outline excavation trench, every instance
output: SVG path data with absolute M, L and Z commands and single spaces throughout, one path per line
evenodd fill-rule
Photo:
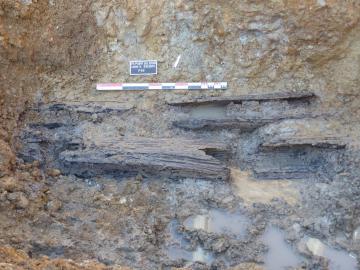
M 139 0 L 115 1 L 85 0 L 0 0 L 0 268 L 59 269 L 199 269 L 262 270 L 267 269 L 350 270 L 359 268 L 360 248 L 360 150 L 359 136 L 360 4 L 359 0 L 337 1 L 237 1 Z M 204 82 L 202 86 L 211 81 L 226 81 L 227 89 L 96 91 L 96 83 L 173 83 Z M 157 59 L 156 76 L 132 76 L 129 71 L 129 61 Z
M 20 135 L 22 147 L 17 156 L 27 162 L 40 161 L 42 170 L 60 169 L 62 175 L 54 178 L 49 182 L 50 198 L 44 210 L 51 218 L 39 218 L 26 224 L 34 226 L 23 248 L 35 257 L 46 255 L 52 258 L 96 259 L 107 265 L 119 264 L 141 269 L 181 267 L 223 269 L 247 263 L 262 265 L 267 269 L 305 265 L 310 267 L 327 263 L 329 258 L 322 260 L 301 247 L 301 235 L 314 233 L 304 226 L 305 220 L 300 219 L 299 230 L 292 230 L 291 224 L 301 216 L 296 207 L 301 202 L 297 192 L 306 190 L 316 183 L 331 183 L 336 175 L 343 172 L 345 166 L 342 161 L 346 152 L 346 142 L 329 129 L 321 133 L 302 135 L 302 131 L 314 129 L 325 122 L 311 103 L 316 99 L 311 93 L 293 96 L 289 94 L 264 96 L 238 97 L 222 100 L 192 101 L 188 103 L 167 106 L 159 121 L 167 122 L 172 136 L 164 137 L 139 136 L 126 126 L 139 116 L 139 111 L 135 108 L 119 104 L 110 106 L 106 104 L 58 104 L 42 105 L 26 114 L 27 123 Z M 251 178 L 250 182 L 237 181 L 229 171 L 248 172 Z M 269 197 L 267 190 L 273 189 L 274 181 L 286 183 L 287 187 L 281 184 L 279 192 L 274 192 L 265 204 L 261 197 Z M 250 207 L 243 188 L 252 188 L 247 191 L 256 194 Z M 228 132 L 228 140 L 219 141 L 219 133 Z M 280 246 L 288 256 L 280 256 L 274 246 Z M 291 190 L 291 205 L 282 190 Z M 298 235 L 289 241 L 284 231 Z M 283 220 L 281 210 L 291 214 Z M 169 111 L 179 117 L 167 118 Z

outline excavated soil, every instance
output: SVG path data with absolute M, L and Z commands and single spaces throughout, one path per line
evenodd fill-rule
M 114 0 L 0 0 L 0 269 L 7 269 L 296 269 L 358 269 L 360 261 L 360 165 L 360 104 L 359 100 L 360 74 L 360 4 L 355 0 L 262 1 Z M 135 82 L 228 81 L 228 90 L 96 92 L 96 82 Z M 160 65 L 156 76 L 130 76 L 128 62 L 140 59 L 156 59 Z

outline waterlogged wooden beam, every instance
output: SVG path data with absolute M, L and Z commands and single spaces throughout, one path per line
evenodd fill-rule
M 100 113 L 121 113 L 129 110 L 135 107 L 126 103 L 104 102 L 89 102 L 85 103 L 75 102 L 69 102 L 67 103 L 53 103 L 45 105 L 41 108 L 42 111 L 46 110 L 55 111 L 67 111 L 79 113 L 95 114 Z
M 244 132 L 249 132 L 254 130 L 266 124 L 271 122 L 271 120 L 258 120 L 250 121 L 252 120 L 229 119 L 188 119 L 184 120 L 173 121 L 173 125 L 176 127 L 189 130 L 206 130 L 229 129 L 238 129 Z
M 65 171 L 79 175 L 90 176 L 109 174 L 116 176 L 120 176 L 124 174 L 134 174 L 141 173 L 152 176 L 163 176 L 171 178 L 187 178 L 217 180 L 228 180 L 229 176 L 229 170 L 223 162 L 206 153 L 208 152 L 227 151 L 226 145 L 219 143 L 210 143 L 198 140 L 193 140 L 177 138 L 158 138 L 158 139 L 138 137 L 131 137 L 123 140 L 105 140 L 85 149 L 72 151 L 67 150 L 61 153 L 59 157 L 60 161 L 63 165 Z
M 280 92 L 265 94 L 254 94 L 234 96 L 224 96 L 210 97 L 189 99 L 180 101 L 179 100 L 168 102 L 169 105 L 174 106 L 186 106 L 192 105 L 215 104 L 223 104 L 236 103 L 240 103 L 244 101 L 265 101 L 288 100 L 302 100 L 311 99 L 317 96 L 312 92 L 306 91 L 298 91 L 296 92 Z
M 267 117 L 263 116 L 261 117 L 259 116 L 255 118 L 251 117 L 248 112 L 243 112 L 243 118 L 237 118 L 233 116 L 228 116 L 224 118 L 220 119 L 198 119 L 190 118 L 181 120 L 177 120 L 172 123 L 176 127 L 189 130 L 208 130 L 231 129 L 236 129 L 242 132 L 250 132 L 256 129 L 266 125 L 272 123 L 284 120 L 290 118 L 294 119 L 306 117 L 312 117 L 312 114 L 300 111 L 289 111 L 281 112 L 283 111 L 273 114 L 269 113 Z
M 309 146 L 323 148 L 341 149 L 345 148 L 347 144 L 347 140 L 345 136 L 339 132 L 340 128 L 336 129 L 338 123 L 329 121 L 321 118 L 315 119 L 308 118 L 310 119 L 290 119 L 275 123 L 261 129 L 259 133 L 262 139 L 261 147 L 270 148 L 292 147 L 299 146 Z
M 304 146 L 306 145 L 315 147 L 324 148 L 342 149 L 346 147 L 346 143 L 343 140 L 343 138 L 334 136 L 320 136 L 318 137 L 307 136 L 303 137 L 295 137 L 283 139 L 274 138 L 274 139 L 263 143 L 261 147 L 272 148 L 288 147 L 299 146 Z

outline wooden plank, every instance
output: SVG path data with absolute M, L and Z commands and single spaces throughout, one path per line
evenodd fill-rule
M 248 116 L 246 111 L 243 114 L 244 118 L 236 118 L 233 116 L 229 116 L 225 118 L 221 119 L 198 119 L 190 118 L 181 120 L 177 120 L 172 123 L 176 127 L 185 129 L 190 130 L 207 130 L 230 129 L 237 129 L 243 132 L 250 132 L 265 125 L 276 122 L 288 119 L 294 119 L 306 117 L 312 117 L 313 115 L 309 113 L 305 113 L 301 112 L 297 114 L 297 111 L 290 111 L 288 112 L 280 112 L 276 115 L 277 114 L 271 115 L 269 114 L 270 117 L 246 118 Z
M 210 143 L 199 140 L 193 140 L 178 138 L 153 138 L 131 137 L 123 140 L 114 140 L 114 138 L 100 142 L 90 148 L 72 151 L 68 150 L 60 153 L 59 159 L 65 169 L 70 173 L 95 175 L 110 174 L 116 176 L 128 173 L 133 174 L 142 173 L 147 175 L 160 176 L 164 176 L 172 178 L 188 178 L 218 180 L 228 180 L 229 176 L 229 170 L 223 162 L 206 153 L 206 149 L 210 149 L 213 153 L 215 150 L 222 151 L 227 151 L 226 145 L 219 143 Z
M 311 136 L 297 137 L 285 138 L 281 138 L 274 137 L 273 139 L 263 143 L 261 147 L 272 148 L 288 147 L 297 146 L 307 146 L 305 145 L 323 148 L 342 149 L 346 147 L 346 143 L 344 142 L 344 138 L 332 136 L 325 136 L 315 137 Z
M 175 106 L 203 105 L 204 104 L 227 104 L 232 102 L 235 103 L 239 103 L 245 101 L 261 101 L 282 100 L 305 99 L 311 99 L 317 96 L 312 92 L 306 91 L 299 91 L 297 92 L 280 92 L 265 94 L 256 94 L 233 96 L 224 96 L 210 97 L 189 99 L 181 101 L 172 101 L 167 103 L 168 105 Z
M 328 120 L 321 118 L 309 118 L 307 119 L 290 119 L 272 124 L 262 129 L 259 134 L 262 138 L 262 147 L 267 148 L 296 147 L 294 146 L 309 146 L 323 148 L 342 149 L 346 147 L 347 143 L 346 137 L 345 137 L 333 126 L 336 126 L 336 122 L 329 122 Z
M 249 132 L 254 130 L 271 122 L 273 120 L 266 120 L 262 119 L 256 120 L 251 120 L 229 119 L 191 119 L 174 121 L 173 124 L 176 127 L 185 129 L 190 130 L 206 130 L 229 129 L 238 129 L 244 132 Z

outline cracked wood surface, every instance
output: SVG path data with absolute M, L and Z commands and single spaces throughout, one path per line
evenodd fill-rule
M 84 149 L 72 151 L 66 150 L 60 154 L 60 159 L 64 164 L 65 169 L 70 164 L 69 168 L 76 168 L 76 171 L 86 171 L 93 175 L 105 173 L 109 173 L 115 175 L 119 172 L 125 172 L 134 173 L 141 172 L 147 174 L 161 176 L 163 175 L 176 178 L 188 178 L 186 177 L 216 180 L 228 180 L 229 174 L 229 170 L 224 163 L 210 155 L 206 155 L 206 150 L 217 151 L 222 152 L 227 151 L 226 145 L 219 143 L 213 143 L 200 140 L 194 140 L 178 138 L 152 138 L 133 137 L 120 140 L 112 139 L 99 142 L 91 147 Z

